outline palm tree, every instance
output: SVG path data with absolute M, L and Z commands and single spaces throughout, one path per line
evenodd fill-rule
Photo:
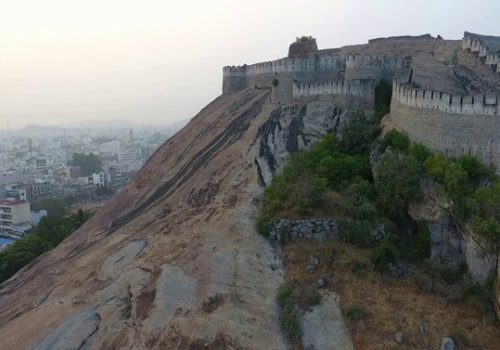
M 69 217 L 70 222 L 72 223 L 73 229 L 76 229 L 85 223 L 94 213 L 88 210 L 78 209 L 76 213 L 71 214 Z

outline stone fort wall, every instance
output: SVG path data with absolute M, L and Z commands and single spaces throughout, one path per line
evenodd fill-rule
M 500 122 L 500 95 L 492 94 L 480 94 L 472 96 L 455 95 L 437 91 L 413 88 L 406 84 L 402 84 L 395 79 L 393 82 L 393 99 L 407 106 L 427 109 L 438 110 L 446 113 L 455 114 L 461 114 L 473 116 L 475 115 L 498 116 Z
M 329 81 L 306 83 L 294 80 L 293 83 L 292 93 L 293 99 L 309 100 L 315 97 L 325 100 L 331 101 L 345 108 L 371 109 L 374 105 L 375 99 L 375 80 L 371 79 L 355 79 L 353 80 L 341 80 Z
M 452 95 L 441 92 L 411 88 L 394 80 L 393 96 L 391 107 L 391 119 L 397 128 L 407 133 L 412 141 L 421 143 L 433 150 L 441 152 L 449 156 L 456 157 L 466 154 L 476 155 L 483 163 L 493 165 L 500 170 L 500 95 L 487 95 L 465 96 Z
M 300 95 L 294 95 L 294 81 L 298 81 L 304 84 L 309 84 L 327 81 L 346 81 L 375 80 L 386 79 L 391 80 L 395 72 L 409 67 L 410 60 L 406 57 L 395 57 L 368 55 L 322 54 L 316 54 L 305 58 L 287 58 L 250 65 L 238 66 L 228 66 L 223 68 L 223 93 L 225 94 L 239 91 L 246 88 L 261 87 L 272 89 L 272 99 L 276 102 L 289 102 Z M 347 83 L 355 87 L 359 83 Z
M 480 35 L 467 32 L 465 32 L 464 37 L 462 41 L 462 49 L 470 52 L 477 55 L 483 62 L 487 66 L 491 68 L 494 72 L 500 73 L 500 38 L 498 37 Z

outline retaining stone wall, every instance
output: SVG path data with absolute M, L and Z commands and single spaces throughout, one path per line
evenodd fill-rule
M 269 235 L 270 240 L 277 240 L 284 243 L 294 241 L 301 239 L 308 239 L 321 242 L 327 239 L 340 239 L 340 221 L 332 218 L 313 218 L 311 219 L 300 219 L 296 220 L 282 219 L 277 219 L 274 223 Z M 370 239 L 371 243 L 375 244 L 383 240 L 387 233 L 384 225 L 380 224 L 370 232 Z

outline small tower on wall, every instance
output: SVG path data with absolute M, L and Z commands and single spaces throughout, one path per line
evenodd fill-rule
M 315 54 L 318 50 L 316 39 L 311 36 L 303 36 L 297 38 L 295 42 L 290 45 L 288 55 L 289 58 L 307 58 Z

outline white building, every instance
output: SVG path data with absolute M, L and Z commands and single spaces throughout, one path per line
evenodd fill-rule
M 31 222 L 30 203 L 25 201 L 16 199 L 0 199 L 0 235 L 3 235 L 11 237 L 13 236 L 18 237 L 24 235 L 25 232 L 31 228 Z
M 96 173 L 92 174 L 89 178 L 89 185 L 93 185 L 99 187 L 104 187 L 107 181 L 105 180 L 107 180 L 104 173 L 102 172 L 98 173 Z

